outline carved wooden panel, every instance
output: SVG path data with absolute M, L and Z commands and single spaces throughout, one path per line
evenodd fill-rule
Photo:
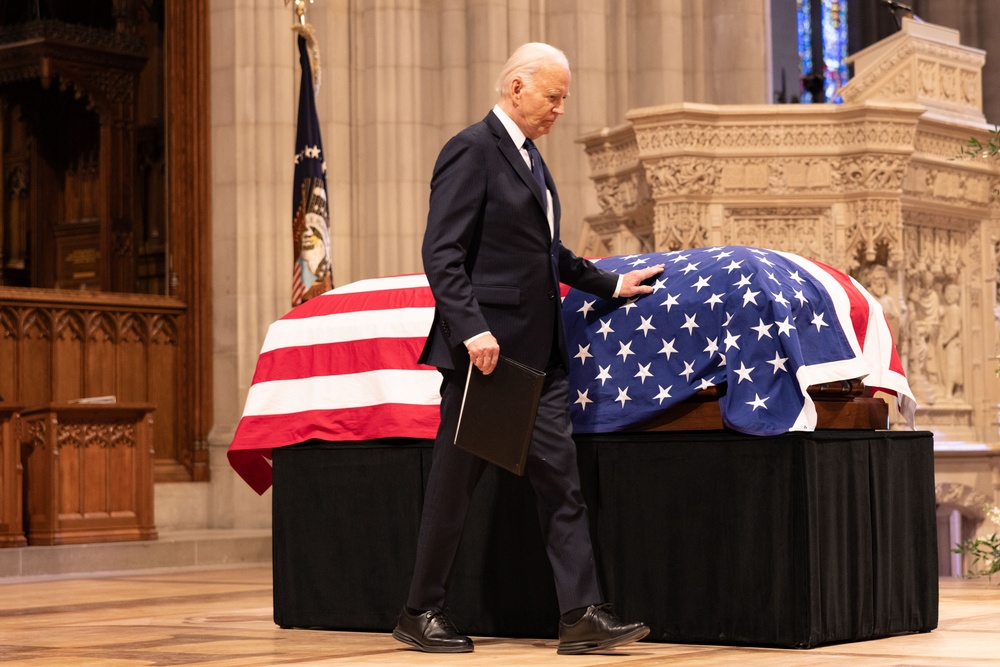
M 22 505 L 23 471 L 20 461 L 20 440 L 18 436 L 18 414 L 23 406 L 6 402 L 0 399 L 0 548 L 24 546 L 27 542 L 23 532 L 22 519 Z
M 152 406 L 141 404 L 104 405 L 77 405 L 55 403 L 23 411 L 22 458 L 25 474 L 26 504 L 25 508 L 27 540 L 29 544 L 65 544 L 156 539 L 153 516 L 153 486 L 151 434 L 153 429 Z
M 67 292 L 11 289 L 0 294 L 0 359 L 9 359 L 13 372 L 0 381 L 0 395 L 13 397 L 29 406 L 86 397 L 114 395 L 119 402 L 141 402 L 155 405 L 161 426 L 154 431 L 152 440 L 159 478 L 189 478 L 194 462 L 192 424 L 181 412 L 190 399 L 190 388 L 185 385 L 177 332 L 185 325 L 185 305 L 169 297 L 102 295 L 103 304 L 90 302 L 94 297 Z M 19 300 L 10 298 L 12 293 L 23 297 Z

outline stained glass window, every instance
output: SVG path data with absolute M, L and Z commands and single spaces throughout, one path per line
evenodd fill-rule
M 813 72 L 814 64 L 819 59 L 813 56 L 821 55 L 822 64 L 823 88 L 826 101 L 839 103 L 843 100 L 834 92 L 848 80 L 848 69 L 845 61 L 847 54 L 847 0 L 797 0 L 798 49 L 802 77 L 806 76 Z M 813 94 L 803 87 L 801 101 L 805 103 L 813 102 Z M 820 35 L 814 35 L 814 28 L 818 25 Z

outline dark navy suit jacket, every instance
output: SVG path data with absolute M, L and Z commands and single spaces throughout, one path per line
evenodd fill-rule
M 501 354 L 539 369 L 545 369 L 556 342 L 564 365 L 569 366 L 562 320 L 559 282 L 610 299 L 617 285 L 618 275 L 601 270 L 564 247 L 559 238 L 560 205 L 554 182 L 545 167 L 545 181 L 553 199 L 555 235 L 551 235 L 542 196 L 527 164 L 499 118 L 491 111 L 484 120 L 460 132 L 445 145 L 437 159 L 431 183 L 430 208 L 422 249 L 424 268 L 436 302 L 435 319 L 419 362 L 464 371 L 469 361 L 463 341 L 488 329 L 498 340 Z

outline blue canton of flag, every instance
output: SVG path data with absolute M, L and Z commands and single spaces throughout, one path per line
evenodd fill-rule
M 619 273 L 664 262 L 665 272 L 650 280 L 654 293 L 637 298 L 606 301 L 574 289 L 568 293 L 562 305 L 571 355 L 570 382 L 571 415 L 576 433 L 606 432 L 639 426 L 676 404 L 714 386 L 721 390 L 720 407 L 724 425 L 744 433 L 764 435 L 815 428 L 815 408 L 805 392 L 809 385 L 866 376 L 869 370 L 851 326 L 851 304 L 827 272 L 803 258 L 771 250 L 730 246 L 606 258 L 596 262 L 600 268 Z
M 308 31 L 309 41 L 301 33 L 297 38 L 302 72 L 298 110 L 292 207 L 293 233 L 293 255 L 292 302 L 293 307 L 310 298 L 333 288 L 331 265 L 329 220 L 326 178 L 326 169 L 319 123 L 315 105 L 314 79 L 308 48 L 317 48 Z

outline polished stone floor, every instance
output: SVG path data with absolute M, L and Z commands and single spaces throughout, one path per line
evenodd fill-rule
M 940 628 L 934 632 L 804 650 L 789 650 L 640 643 L 618 650 L 583 656 L 557 656 L 554 640 L 476 638 L 476 652 L 458 655 L 427 655 L 413 651 L 385 634 L 280 629 L 272 622 L 272 585 L 269 565 L 195 570 L 169 570 L 67 579 L 23 580 L 0 583 L 0 664 L 33 666 L 144 666 L 199 665 L 244 667 L 288 665 L 345 665 L 580 666 L 648 667 L 653 665 L 714 666 L 829 665 L 986 667 L 1000 664 L 1000 582 L 941 580 Z

